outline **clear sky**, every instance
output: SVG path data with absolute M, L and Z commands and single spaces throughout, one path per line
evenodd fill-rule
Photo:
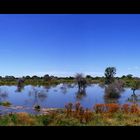
M 0 17 L 0 75 L 4 76 L 7 75 L 21 76 L 26 75 L 35 75 L 42 76 L 46 74 L 61 76 L 72 76 L 76 73 L 81 72 L 79 73 L 90 74 L 93 76 L 102 76 L 106 67 L 111 66 L 115 66 L 117 69 L 117 75 L 120 76 L 124 74 L 132 74 L 136 76 L 140 76 L 140 15 L 126 14 L 107 14 L 109 15 L 103 14 L 55 14 L 57 15 L 51 14 L 14 14 L 1 14 Z

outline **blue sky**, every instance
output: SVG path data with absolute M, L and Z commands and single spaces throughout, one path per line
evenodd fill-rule
M 54 75 L 59 76 L 72 76 L 76 73 L 81 72 L 79 73 L 90 74 L 93 76 L 100 76 L 104 75 L 104 71 L 106 67 L 111 66 L 115 66 L 117 69 L 117 76 L 125 75 L 130 73 L 136 76 L 140 76 L 140 64 L 139 60 L 140 56 L 140 14 L 88 14 L 31 14 L 0 14 L 0 75 L 4 76 L 7 75 L 21 76 L 26 75 L 35 75 L 42 76 L 46 74 Z

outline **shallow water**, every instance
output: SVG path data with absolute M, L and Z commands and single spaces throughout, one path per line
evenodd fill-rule
M 78 101 L 80 102 L 83 107 L 88 108 L 92 108 L 95 104 L 102 103 L 109 103 L 110 101 L 121 104 L 128 103 L 128 98 L 130 98 L 132 94 L 132 92 L 129 88 L 125 88 L 125 91 L 121 93 L 121 97 L 117 100 L 108 100 L 104 98 L 104 91 L 105 89 L 97 84 L 93 84 L 87 87 L 84 93 L 78 93 L 78 89 L 76 85 L 73 84 L 69 85 L 65 84 L 61 84 L 59 85 L 50 87 L 38 86 L 34 86 L 28 85 L 30 86 L 26 86 L 20 91 L 18 91 L 16 86 L 0 86 L 0 102 L 8 101 L 12 104 L 12 108 L 7 108 L 0 106 L 0 113 L 9 112 L 15 112 L 19 111 L 26 112 L 35 113 L 33 107 L 38 104 L 43 108 L 64 108 L 66 104 L 70 102 L 74 103 Z M 136 95 L 140 96 L 140 90 L 136 90 Z

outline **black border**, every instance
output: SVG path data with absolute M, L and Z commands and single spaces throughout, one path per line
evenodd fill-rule
M 2 0 L 4 1 L 0 1 L 0 13 L 11 14 L 29 14 L 27 13 L 34 14 L 55 14 L 63 14 L 94 14 L 92 13 L 101 14 L 125 14 L 140 13 L 140 5 L 138 1 L 118 0 L 107 0 L 109 1 L 102 0 L 98 0 L 94 1 L 86 0 L 85 1 L 81 0 L 50 0 L 46 1 L 40 0 L 13 0 L 15 1 L 9 0 Z M 9 136 L 10 139 L 15 138 L 22 139 L 29 139 L 29 135 L 32 139 L 33 137 L 41 139 L 44 138 L 52 138 L 56 137 L 56 139 L 62 138 L 69 139 L 75 139 L 77 135 L 78 140 L 81 137 L 85 139 L 98 139 L 102 137 L 105 139 L 123 138 L 122 135 L 124 135 L 126 139 L 128 135 L 130 137 L 134 139 L 137 135 L 139 131 L 139 126 L 136 132 L 136 127 L 19 127 L 12 127 L 8 126 L 10 127 L 0 127 L 0 131 L 3 136 L 5 137 Z
M 98 127 L 60 127 L 22 127 L 12 127 L 8 126 L 10 127 L 0 127 L 1 135 L 1 137 L 6 139 L 7 137 L 14 140 L 17 138 L 18 140 L 21 139 L 40 139 L 63 139 L 67 140 L 68 139 L 72 140 L 77 139 L 85 139 L 83 140 L 92 139 L 96 139 L 94 140 L 100 139 L 104 139 L 102 140 L 108 139 L 112 139 L 110 140 L 117 139 L 127 139 L 128 136 L 131 139 L 136 139 L 139 133 L 139 129 L 140 127 L 132 127 L 123 126 L 117 127 L 113 126 L 105 127 L 100 126 Z
M 113 14 L 122 13 L 126 14 L 126 13 L 130 14 L 131 13 L 140 13 L 140 6 L 139 1 L 133 0 L 129 1 L 131 0 L 4 0 L 0 1 L 0 13 L 14 13 L 12 14 L 18 13 L 23 14 L 25 13 L 29 13 L 33 14 L 33 13 L 37 14 L 42 13 L 53 13 L 51 14 L 58 13 L 63 13 L 68 14 L 75 13 L 79 14 L 88 13 L 104 13 L 109 14 L 109 13 Z

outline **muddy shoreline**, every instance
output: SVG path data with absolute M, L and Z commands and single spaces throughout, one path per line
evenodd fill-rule
M 8 107 L 0 106 L 0 115 L 2 115 L 11 114 L 24 112 L 32 115 L 45 115 L 49 114 L 53 112 L 61 112 L 65 110 L 61 108 L 42 108 L 38 111 L 33 108 L 35 107 L 30 108 L 32 107 L 17 106 L 12 106 Z

